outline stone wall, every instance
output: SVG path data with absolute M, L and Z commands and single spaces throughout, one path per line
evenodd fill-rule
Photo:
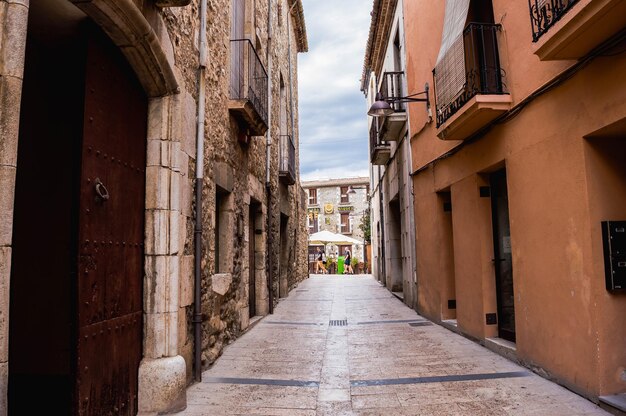
M 296 18 L 289 24 L 287 11 L 295 0 L 245 0 L 248 10 L 256 9 L 246 17 L 246 35 L 253 43 L 272 80 L 270 132 L 270 180 L 266 184 L 266 140 L 264 136 L 247 138 L 229 111 L 231 0 L 209 0 L 207 14 L 208 63 L 205 72 L 207 112 L 205 116 L 201 268 L 202 294 L 202 367 L 208 368 L 228 344 L 249 326 L 249 270 L 255 267 L 257 290 L 255 301 L 258 316 L 269 313 L 270 278 L 274 305 L 279 301 L 280 253 L 285 253 L 282 269 L 289 271 L 286 277 L 288 290 L 307 277 L 305 208 L 298 172 L 295 185 L 285 186 L 278 181 L 279 134 L 292 134 L 298 149 L 298 131 L 281 131 L 279 120 L 280 74 L 287 84 L 287 111 L 291 118 L 289 100 L 293 100 L 293 125 L 297 127 L 297 54 L 306 50 L 306 33 L 299 4 L 295 6 Z M 191 381 L 193 360 L 194 224 L 194 197 L 198 88 L 199 0 L 166 2 L 186 7 L 158 8 L 153 0 L 69 0 L 89 19 L 94 20 L 123 51 L 142 84 L 149 99 L 148 118 L 145 257 L 144 302 L 144 357 L 139 372 L 139 406 L 141 411 L 171 411 L 184 407 L 184 393 L 179 380 Z M 6 413 L 6 389 L 8 377 L 8 319 L 12 221 L 19 128 L 19 108 L 29 5 L 29 0 L 0 0 L 0 138 L 0 340 L 0 415 Z M 272 4 L 273 44 L 268 44 L 268 1 Z M 251 208 L 256 210 L 254 234 L 248 228 Z M 281 244 L 281 216 L 288 218 Z M 255 255 L 250 259 L 249 246 L 254 241 Z M 273 63 L 268 67 L 268 49 Z M 289 71 L 289 51 L 292 61 Z
M 213 0 L 208 3 L 208 38 L 209 60 L 206 72 L 206 99 L 207 103 L 203 198 L 203 239 L 202 258 L 203 368 L 212 364 L 226 346 L 248 326 L 248 287 L 249 265 L 248 246 L 251 237 L 248 232 L 249 210 L 251 202 L 261 204 L 264 234 L 260 243 L 266 248 L 264 253 L 255 255 L 256 270 L 266 274 L 262 280 L 257 280 L 257 314 L 266 314 L 270 306 L 262 307 L 269 295 L 258 283 L 267 284 L 268 269 L 273 277 L 273 300 L 278 303 L 281 247 L 280 242 L 280 215 L 289 216 L 287 233 L 289 289 L 306 277 L 306 229 L 299 185 L 281 186 L 278 179 L 279 137 L 282 133 L 279 120 L 279 88 L 281 75 L 287 86 L 287 100 L 289 100 L 289 54 L 286 0 L 280 0 L 282 10 L 279 20 L 277 2 L 272 2 L 273 43 L 270 47 L 272 66 L 268 69 L 268 0 L 249 1 L 246 5 L 256 4 L 255 14 L 246 14 L 246 35 L 256 44 L 259 57 L 270 74 L 272 84 L 270 182 L 266 189 L 266 137 L 251 137 L 246 145 L 238 140 L 244 133 L 228 111 L 230 51 L 230 0 Z M 189 7 L 165 9 L 162 14 L 172 42 L 176 62 L 183 81 L 181 87 L 186 115 L 193 119 L 190 111 L 195 107 L 197 66 L 198 6 L 195 0 Z M 181 264 L 181 309 L 179 315 L 179 344 L 189 370 L 192 364 L 193 343 L 191 322 L 193 307 L 193 223 L 191 202 L 195 151 L 195 132 L 189 131 L 182 149 L 185 160 L 189 160 L 188 173 L 184 182 L 190 197 L 185 199 L 182 219 L 185 223 L 184 248 Z M 230 226 L 222 238 L 231 242 L 228 267 L 217 274 L 215 261 L 216 202 L 217 187 L 228 192 L 232 211 L 228 219 Z M 291 33 L 292 87 L 294 123 L 297 127 L 297 40 L 290 22 Z M 297 131 L 293 135 L 297 149 L 299 139 Z M 291 117 L 291 107 L 287 101 L 287 114 Z M 259 268 L 259 260 L 266 264 Z

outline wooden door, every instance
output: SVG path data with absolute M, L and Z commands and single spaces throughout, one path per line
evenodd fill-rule
M 498 327 L 499 337 L 510 341 L 515 342 L 515 316 L 512 259 L 508 203 L 508 196 L 506 174 L 506 170 L 501 170 L 491 175 L 491 187 L 492 209 L 494 241 L 494 261 L 496 281 L 498 316 Z
M 132 70 L 118 50 L 108 39 L 93 31 L 88 40 L 85 79 L 85 94 L 82 157 L 79 194 L 78 269 L 77 311 L 78 317 L 76 409 L 79 415 L 135 415 L 137 411 L 138 369 L 142 354 L 142 294 L 145 191 L 147 100 Z
M 230 44 L 231 50 L 230 63 L 231 67 L 230 78 L 230 99 L 241 99 L 244 95 L 244 69 L 245 53 L 248 43 L 243 41 L 244 37 L 245 21 L 245 0 L 231 0 L 231 9 L 232 7 Z

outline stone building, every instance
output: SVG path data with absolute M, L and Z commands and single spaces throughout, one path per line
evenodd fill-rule
M 408 135 L 410 122 L 407 117 L 407 103 L 402 102 L 393 104 L 394 113 L 388 117 L 380 118 L 369 117 L 368 121 L 370 160 L 370 174 L 372 182 L 372 241 L 373 275 L 390 290 L 398 294 L 406 304 L 412 307 L 416 306 L 416 280 L 415 241 L 412 184 L 408 177 L 412 160 Z M 368 94 L 373 91 L 375 97 L 378 87 L 386 94 L 393 93 L 403 96 L 407 95 L 405 73 L 406 63 L 404 51 L 405 46 L 403 25 L 404 19 L 402 7 L 398 7 L 396 1 L 377 1 L 374 5 L 365 59 L 361 90 Z
M 626 84 L 622 81 L 626 68 L 626 2 L 619 0 L 544 1 L 468 0 L 427 1 L 375 0 L 365 72 L 377 81 L 365 84 L 368 104 L 373 104 L 379 91 L 392 108 L 406 96 L 424 91 L 424 83 L 430 83 L 428 102 L 407 104 L 406 115 L 393 111 L 383 123 L 406 116 L 412 161 L 403 179 L 412 182 L 414 196 L 417 311 L 424 315 L 513 358 L 594 401 L 610 403 L 626 412 L 626 328 L 622 321 L 626 311 L 623 235 L 626 224 L 626 143 Z M 392 69 L 385 67 L 386 58 L 399 52 L 405 65 L 402 90 L 383 89 Z M 405 16 L 398 35 L 400 48 L 396 48 L 393 14 Z M 378 130 L 372 153 L 389 151 Z M 373 157 L 372 163 L 387 163 Z
M 138 412 L 168 412 L 185 407 L 185 387 L 219 356 L 224 346 L 243 332 L 254 318 L 270 313 L 278 300 L 306 276 L 307 229 L 304 222 L 305 200 L 298 173 L 297 54 L 308 50 L 302 3 L 297 0 L 0 0 L 0 414 L 42 414 L 38 405 L 55 414 L 134 414 Z
M 307 223 L 309 234 L 324 230 L 349 236 L 360 241 L 364 241 L 364 233 L 360 226 L 364 215 L 366 215 L 369 208 L 369 196 L 370 183 L 369 178 L 364 177 L 310 181 L 305 181 L 301 184 L 307 195 Z M 364 255 L 364 244 L 339 246 L 329 245 L 327 249 L 329 255 L 343 255 L 345 249 L 350 249 L 353 257 L 361 261 L 368 261 Z M 309 253 L 317 249 L 311 246 Z

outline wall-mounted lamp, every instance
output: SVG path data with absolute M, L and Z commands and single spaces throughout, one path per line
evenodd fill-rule
M 425 91 L 409 95 L 405 97 L 394 97 L 386 98 L 379 92 L 376 96 L 376 100 L 370 108 L 367 114 L 374 117 L 379 117 L 388 116 L 394 113 L 395 111 L 391 106 L 391 104 L 417 102 L 425 102 L 428 110 L 430 110 L 429 97 L 429 84 L 425 83 Z M 425 98 L 414 98 L 420 95 L 425 95 Z
M 367 187 L 365 186 L 349 186 L 348 189 L 347 194 L 356 194 L 356 189 L 367 189 Z

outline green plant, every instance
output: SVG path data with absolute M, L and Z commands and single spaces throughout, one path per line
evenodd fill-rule
M 359 228 L 363 233 L 363 237 L 365 241 L 367 244 L 371 244 L 371 225 L 370 214 L 370 210 L 369 208 L 364 211 L 364 213 L 359 224 Z
M 351 261 L 351 266 L 354 268 L 358 265 L 359 261 L 359 259 L 355 257 L 353 257 Z

